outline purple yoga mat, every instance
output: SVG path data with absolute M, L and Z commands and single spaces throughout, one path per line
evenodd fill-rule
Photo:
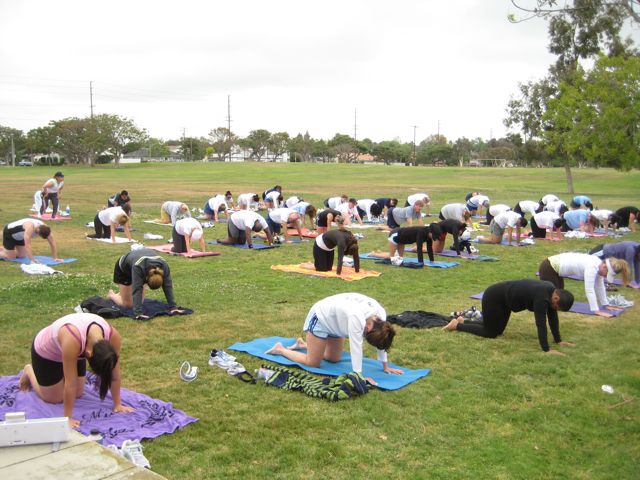
M 112 399 L 110 393 L 101 401 L 95 386 L 98 377 L 88 371 L 84 395 L 75 401 L 73 417 L 81 422 L 77 430 L 82 434 L 89 435 L 92 429 L 97 429 L 103 437 L 102 445 L 112 444 L 120 446 L 125 439 L 151 439 L 174 431 L 198 420 L 173 407 L 171 403 L 165 402 L 122 388 L 121 393 L 123 405 L 132 406 L 137 410 L 131 413 L 112 413 Z M 33 390 L 26 392 L 19 392 L 19 375 L 0 377 L 0 418 L 4 419 L 5 414 L 11 412 L 25 412 L 27 419 L 63 417 L 63 404 L 49 404 L 40 399 Z
M 580 277 L 571 275 L 570 276 L 562 277 L 578 281 L 584 281 L 584 279 Z M 623 284 L 622 280 L 616 278 L 613 280 L 613 284 L 618 285 L 623 285 Z M 539 272 L 536 272 L 536 276 L 539 276 Z
M 448 257 L 458 258 L 456 251 L 447 249 L 435 254 L 438 255 Z M 461 251 L 461 253 L 460 257 L 468 259 L 474 259 L 478 257 L 480 255 L 476 254 L 470 254 L 465 251 Z
M 595 313 L 591 311 L 588 303 L 581 302 L 575 301 L 571 308 L 568 312 L 595 316 Z M 626 310 L 612 311 L 607 310 L 607 313 L 610 313 L 614 317 L 621 315 Z M 473 295 L 469 298 L 478 299 L 482 299 L 484 291 L 480 293 Z

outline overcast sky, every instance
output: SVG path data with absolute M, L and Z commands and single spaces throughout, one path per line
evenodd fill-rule
M 63 0 L 0 0 L 0 124 L 26 131 L 66 117 L 85 117 L 90 115 L 89 85 L 92 80 L 94 112 L 127 116 L 153 136 L 168 139 L 183 136 L 206 136 L 211 129 L 227 125 L 227 100 L 230 95 L 232 130 L 241 137 L 259 128 L 296 134 L 308 131 L 312 137 L 329 139 L 336 133 L 355 135 L 359 139 L 412 141 L 415 124 L 417 142 L 438 131 L 449 139 L 502 137 L 506 131 L 502 123 L 507 102 L 519 83 L 543 77 L 554 58 L 547 53 L 546 23 L 540 19 L 512 25 L 506 15 L 516 12 L 508 0 L 299 0 L 191 1 L 139 0 L 79 1 Z M 637 43 L 639 31 L 632 31 Z

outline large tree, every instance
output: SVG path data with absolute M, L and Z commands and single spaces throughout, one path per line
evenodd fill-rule
M 74 164 L 88 164 L 93 166 L 96 158 L 96 154 L 100 149 L 95 131 L 89 118 L 83 118 L 72 117 L 51 122 L 50 125 L 53 129 L 56 141 L 55 146 L 55 150 L 61 153 L 67 163 Z
M 4 158 L 7 163 L 12 162 L 12 144 L 13 146 L 13 153 L 15 153 L 16 158 L 20 158 L 21 154 L 25 152 L 25 138 L 22 131 L 13 128 L 0 125 L 0 158 Z
M 268 147 L 268 143 L 271 137 L 271 133 L 268 130 L 262 129 L 252 130 L 247 137 L 241 140 L 240 143 L 243 147 L 249 150 L 250 158 L 255 160 L 260 161 L 267 152 Z
M 576 0 L 561 3 L 556 0 L 537 0 L 533 3 L 522 0 L 511 0 L 512 4 L 530 16 L 519 19 L 512 16 L 510 20 L 514 22 L 528 20 L 532 18 L 543 18 L 548 22 L 549 42 L 549 51 L 556 55 L 556 61 L 549 69 L 549 76 L 539 81 L 521 85 L 519 97 L 512 98 L 507 109 L 508 116 L 504 122 L 508 127 L 519 126 L 525 136 L 525 141 L 543 136 L 548 139 L 555 138 L 555 146 L 550 147 L 563 156 L 568 188 L 569 193 L 574 192 L 571 168 L 578 158 L 575 154 L 569 155 L 570 149 L 564 148 L 571 143 L 565 141 L 565 147 L 557 148 L 560 144 L 557 135 L 563 136 L 568 130 L 566 125 L 557 125 L 553 123 L 555 119 L 561 120 L 562 115 L 545 115 L 550 101 L 567 92 L 571 82 L 578 82 L 584 73 L 580 60 L 593 59 L 603 51 L 610 57 L 625 57 L 635 55 L 631 40 L 622 38 L 621 33 L 626 21 L 636 20 L 632 14 L 635 1 Z M 549 132 L 555 130 L 556 138 Z
M 288 151 L 290 138 L 288 132 L 278 132 L 272 134 L 269 139 L 267 143 L 268 150 L 273 156 L 274 161 L 275 161 Z
M 96 152 L 99 154 L 106 152 L 113 156 L 115 165 L 119 165 L 120 159 L 125 150 L 127 144 L 131 142 L 142 143 L 148 138 L 146 131 L 137 127 L 131 119 L 109 114 L 94 115 L 89 121 L 92 127 L 96 142 Z
M 237 143 L 238 140 L 236 135 L 227 128 L 223 127 L 219 127 L 209 131 L 209 137 L 211 140 L 211 145 L 214 149 L 214 151 L 219 161 L 224 161 L 231 158 L 231 153 L 233 148 Z
M 551 100 L 543 117 L 554 127 L 546 130 L 543 135 L 550 149 L 563 154 L 575 161 L 584 161 L 593 166 L 607 166 L 622 170 L 627 170 L 639 166 L 640 146 L 640 58 L 632 57 L 627 59 L 619 57 L 608 58 L 601 56 L 593 68 L 585 74 L 577 73 L 574 79 L 561 82 L 559 95 Z

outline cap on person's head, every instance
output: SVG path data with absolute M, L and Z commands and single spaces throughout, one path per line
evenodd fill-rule
M 55 173 L 54 176 L 55 177 L 64 177 L 64 174 L 60 171 L 59 171 Z
M 203 234 L 203 230 L 201 229 L 194 229 L 191 234 L 191 239 L 196 241 L 201 239 Z

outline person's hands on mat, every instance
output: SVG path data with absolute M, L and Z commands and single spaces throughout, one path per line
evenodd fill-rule
M 392 374 L 401 375 L 405 373 L 402 370 L 393 368 L 391 367 L 385 366 L 383 369 L 384 372 L 390 374 Z
M 116 413 L 130 413 L 135 411 L 135 408 L 128 406 L 126 406 L 121 404 L 113 407 L 113 412 Z
M 74 429 L 78 428 L 80 425 L 80 421 L 72 418 L 69 418 L 68 423 L 69 421 L 69 426 Z
M 622 307 L 615 306 L 609 305 L 605 307 L 606 310 L 615 311 L 622 311 L 625 309 Z

